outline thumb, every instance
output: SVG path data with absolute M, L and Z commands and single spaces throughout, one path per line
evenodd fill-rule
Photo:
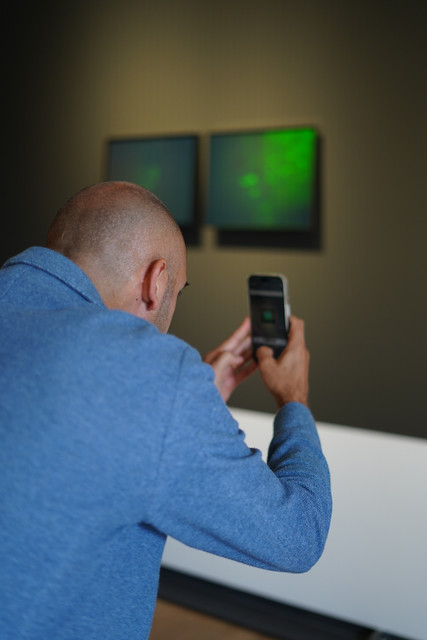
M 257 349 L 256 354 L 257 359 L 261 367 L 262 363 L 265 363 L 274 358 L 273 354 L 274 354 L 273 350 L 269 347 L 265 346 L 262 346 Z

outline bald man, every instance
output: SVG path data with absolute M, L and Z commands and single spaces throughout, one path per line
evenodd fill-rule
M 267 347 L 257 350 L 261 378 L 278 403 L 267 465 L 257 451 L 248 448 L 225 403 L 232 390 L 256 369 L 249 350 L 249 323 L 247 318 L 234 334 L 202 361 L 197 351 L 168 333 L 178 294 L 186 285 L 186 257 L 182 233 L 163 204 L 151 192 L 130 183 L 114 182 L 90 186 L 73 196 L 57 214 L 48 232 L 47 248 L 33 247 L 7 262 L 0 272 L 0 501 L 2 512 L 0 535 L 0 638 L 40 640 L 148 638 L 155 604 L 162 553 L 168 534 L 193 547 L 266 569 L 295 572 L 308 571 L 322 554 L 331 516 L 329 472 L 307 402 L 309 361 L 302 321 L 293 318 L 288 346 L 277 361 Z

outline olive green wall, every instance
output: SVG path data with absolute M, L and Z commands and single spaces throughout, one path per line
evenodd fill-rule
M 281 271 L 289 277 L 293 312 L 305 318 L 311 357 L 311 407 L 319 420 L 427 437 L 426 348 L 427 199 L 426 178 L 426 3 L 415 1 L 361 1 L 217 0 L 213 2 L 163 0 L 79 1 L 69 2 L 14 3 L 4 22 L 10 35 L 3 57 L 3 79 L 7 94 L 4 136 L 4 205 L 1 245 L 3 259 L 29 244 L 42 243 L 50 219 L 66 198 L 83 186 L 105 178 L 105 141 L 112 136 L 194 132 L 202 134 L 202 151 L 206 151 L 207 134 L 215 130 L 309 124 L 317 126 L 323 138 L 323 246 L 319 252 L 217 248 L 214 229 L 204 227 L 201 246 L 188 250 L 188 276 L 191 286 L 180 299 L 172 330 L 204 352 L 230 333 L 246 313 L 245 277 L 254 271 Z M 275 409 L 257 376 L 234 394 L 232 405 L 266 411 Z M 201 181 L 205 188 L 206 160 L 202 152 Z

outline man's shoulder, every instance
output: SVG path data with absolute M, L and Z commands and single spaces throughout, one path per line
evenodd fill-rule
M 175 372 L 183 366 L 201 363 L 200 355 L 193 347 L 174 335 L 161 333 L 152 323 L 121 310 L 109 310 L 92 304 L 74 309 L 71 308 L 56 312 L 59 317 L 55 323 L 58 327 L 58 337 L 62 343 L 62 350 L 66 343 L 71 353 L 79 354 L 85 360 L 91 359 L 102 362 L 111 367 L 115 363 L 118 368 L 126 367 L 161 369 L 164 374 Z

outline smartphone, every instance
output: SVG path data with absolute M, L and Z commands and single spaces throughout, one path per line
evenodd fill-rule
M 249 304 L 252 336 L 252 346 L 254 358 L 258 347 L 264 345 L 273 349 L 276 359 L 287 345 L 291 313 L 287 278 L 281 274 L 258 274 L 249 276 L 248 281 Z

